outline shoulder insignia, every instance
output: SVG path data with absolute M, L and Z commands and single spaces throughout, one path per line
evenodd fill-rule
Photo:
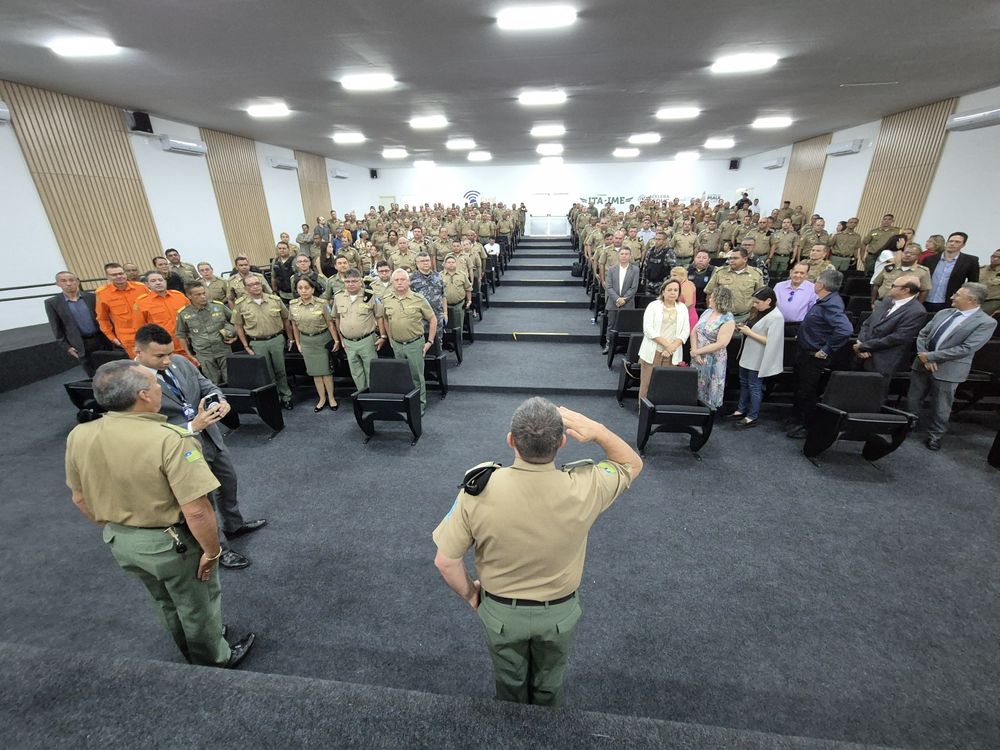
M 561 471 L 565 472 L 569 472 L 577 468 L 594 465 L 594 461 L 591 459 L 584 459 L 565 464 L 561 467 Z
M 367 303 L 367 302 L 372 301 L 370 300 L 376 296 L 370 289 L 366 289 L 363 294 L 363 301 Z
M 186 428 L 166 422 L 161 425 L 183 437 L 192 437 L 193 433 L 189 432 Z
M 608 461 L 602 461 L 597 464 L 597 468 L 604 473 L 611 476 L 616 476 L 619 472 L 618 467 L 612 463 Z
M 462 482 L 458 487 L 463 490 L 469 495 L 476 496 L 480 494 L 486 486 L 495 470 L 501 468 L 501 464 L 493 462 L 487 462 L 474 467 L 467 471 Z

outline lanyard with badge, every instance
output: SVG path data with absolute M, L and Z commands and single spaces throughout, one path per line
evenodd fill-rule
M 174 395 L 181 404 L 184 417 L 189 423 L 197 414 L 197 409 L 186 401 L 183 394 L 169 370 L 165 370 L 160 373 L 162 381 Z

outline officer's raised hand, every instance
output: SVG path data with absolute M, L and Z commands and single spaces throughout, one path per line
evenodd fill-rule
M 591 442 L 600 434 L 606 430 L 604 425 L 591 419 L 580 413 L 571 410 L 563 406 L 559 406 L 558 410 L 562 418 L 565 431 L 567 435 L 581 442 Z
M 205 403 L 208 397 L 206 396 L 199 401 L 198 412 L 191 423 L 191 429 L 195 432 L 200 432 L 219 421 L 231 409 L 227 401 L 222 401 L 218 403 L 214 403 L 206 409 Z

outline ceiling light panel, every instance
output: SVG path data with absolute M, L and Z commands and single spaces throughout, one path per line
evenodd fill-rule
M 637 148 L 616 148 L 612 153 L 613 156 L 617 158 L 635 158 L 640 154 L 640 150 Z
M 675 161 L 682 162 L 692 162 L 700 159 L 700 153 L 697 151 L 680 151 L 675 156 Z
M 562 154 L 563 150 L 562 144 L 558 143 L 542 143 L 537 146 L 536 151 L 543 156 L 557 156 Z
M 525 106 L 546 106 L 562 104 L 567 100 L 567 96 L 564 90 L 560 89 L 531 89 L 522 91 L 518 98 L 519 102 Z
M 632 144 L 653 144 L 658 143 L 661 139 L 660 133 L 650 132 L 648 133 L 640 133 L 631 135 L 628 139 L 628 142 Z
M 110 38 L 102 37 L 65 37 L 52 40 L 47 45 L 51 51 L 60 56 L 67 57 L 93 57 L 117 55 L 122 50 Z
M 397 82 L 391 74 L 387 73 L 366 73 L 362 74 L 357 74 L 345 75 L 340 81 L 343 88 L 350 91 L 377 91 L 390 89 L 396 86 Z
M 710 137 L 705 141 L 704 146 L 707 149 L 711 149 L 720 150 L 733 148 L 735 145 L 735 140 L 730 137 Z
M 335 133 L 331 136 L 334 142 L 342 145 L 363 143 L 366 139 L 363 133 L 355 131 L 343 131 Z
M 573 24 L 576 20 L 577 12 L 573 7 L 566 5 L 528 5 L 501 9 L 497 16 L 497 24 L 500 29 L 514 31 L 532 31 L 566 27 Z
M 468 161 L 477 162 L 482 162 L 489 161 L 493 158 L 489 151 L 471 151 L 467 157 Z
M 437 115 L 419 116 L 411 118 L 409 122 L 410 126 L 415 129 L 436 129 L 445 128 L 449 124 L 447 118 L 443 115 Z
M 382 157 L 385 159 L 402 159 L 407 157 L 408 153 L 406 149 L 401 147 L 385 147 L 382 152 Z
M 252 105 L 246 108 L 247 113 L 251 116 L 257 118 L 276 118 L 285 117 L 290 114 L 290 110 L 284 102 L 272 102 L 272 103 Z
M 785 116 L 769 116 L 767 117 L 758 117 L 750 126 L 756 129 L 779 129 L 789 127 L 793 121 L 791 117 Z
M 778 55 L 771 53 L 742 53 L 719 58 L 711 67 L 711 72 L 719 74 L 744 73 L 761 71 L 774 67 L 779 59 Z
M 700 108 L 688 106 L 673 106 L 671 107 L 665 107 L 658 110 L 655 115 L 657 119 L 672 121 L 696 119 L 701 113 Z
M 469 150 L 477 148 L 474 140 L 470 138 L 451 138 L 446 143 L 446 148 L 450 150 Z
M 534 126 L 529 134 L 534 137 L 560 137 L 564 135 L 567 129 L 560 123 L 539 123 Z

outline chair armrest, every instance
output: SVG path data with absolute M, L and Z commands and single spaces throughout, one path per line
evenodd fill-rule
M 910 422 L 911 426 L 917 422 L 919 418 L 915 414 L 889 406 L 882 406 L 880 411 L 883 413 L 897 415 L 905 418 Z
M 654 409 L 654 406 L 648 398 L 644 397 L 640 399 L 640 406 L 644 406 L 649 409 Z
M 403 396 L 406 398 L 419 397 L 419 388 L 415 388 L 410 391 Z
M 360 395 L 370 392 L 370 389 L 367 388 L 362 390 L 357 390 L 351 394 L 352 399 L 355 399 Z
M 844 417 L 848 416 L 847 412 L 836 408 L 824 403 L 817 403 L 816 406 L 818 408 L 826 411 L 837 416 Z

